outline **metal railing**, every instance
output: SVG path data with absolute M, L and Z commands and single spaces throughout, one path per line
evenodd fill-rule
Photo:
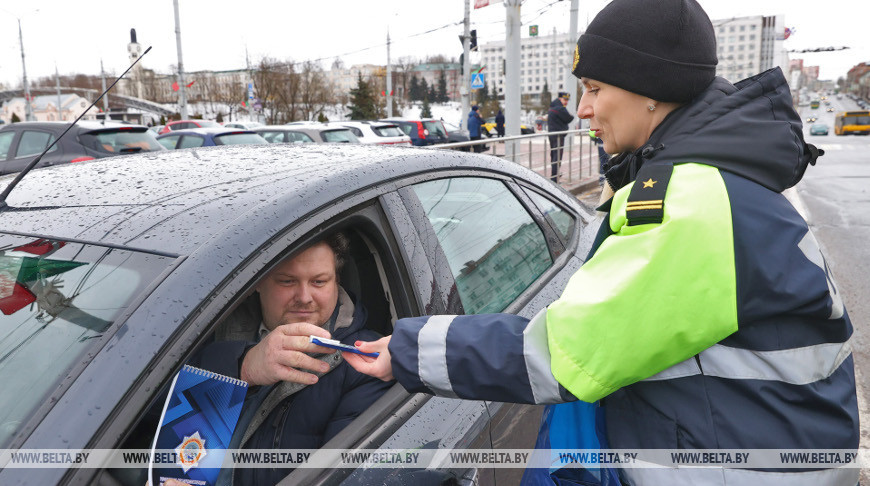
M 597 147 L 588 134 L 588 130 L 570 130 L 558 132 L 539 132 L 534 134 L 506 137 L 495 137 L 472 141 L 428 146 L 428 148 L 461 150 L 465 149 L 475 151 L 476 146 L 479 153 L 501 157 L 522 165 L 550 179 L 552 171 L 552 156 L 549 135 L 564 135 L 563 144 L 554 148 L 562 150 L 561 161 L 556 164 L 558 182 L 564 185 L 573 185 L 584 181 L 598 178 L 599 162 Z

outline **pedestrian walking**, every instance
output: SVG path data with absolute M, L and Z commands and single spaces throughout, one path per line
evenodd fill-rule
M 471 141 L 477 140 L 481 140 L 481 128 L 483 123 L 483 119 L 479 113 L 479 109 L 478 105 L 473 105 L 468 115 L 467 124 Z M 486 148 L 481 144 L 473 145 L 474 152 L 479 153 L 481 152 Z
M 504 137 L 505 133 L 505 117 L 500 109 L 495 117 L 496 129 L 498 137 Z
M 575 118 L 569 113 L 566 107 L 571 96 L 566 92 L 559 92 L 557 98 L 552 101 L 548 113 L 547 121 L 548 125 L 548 132 L 554 132 L 567 131 L 569 123 Z M 564 148 L 565 134 L 558 134 L 556 135 L 549 135 L 551 167 L 551 181 L 558 182 L 559 171 Z
M 808 225 L 781 192 L 797 184 L 822 151 L 805 142 L 786 79 L 778 66 L 734 84 L 716 75 L 716 33 L 707 15 L 695 0 L 613 0 L 595 17 L 577 43 L 572 70 L 585 87 L 577 110 L 612 155 L 600 209 L 606 213 L 591 251 L 560 297 L 531 319 L 505 314 L 417 317 L 397 321 L 392 336 L 360 346 L 363 351 L 381 351 L 377 360 L 344 354 L 354 368 L 385 380 L 395 376 L 407 390 L 468 399 L 554 404 L 545 411 L 538 447 L 576 447 L 592 434 L 604 448 L 639 450 L 857 450 L 860 441 L 851 340 L 853 329 L 832 274 Z M 524 480 L 639 485 L 794 485 L 815 484 L 855 486 L 860 469 L 820 463 L 787 469 L 770 455 L 747 467 L 678 467 L 673 463 L 617 469 L 618 483 L 606 469 L 527 470 Z

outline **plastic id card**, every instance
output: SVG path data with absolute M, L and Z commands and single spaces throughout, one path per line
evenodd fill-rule
M 378 357 L 380 353 L 374 352 L 370 353 L 361 351 L 356 347 L 344 344 L 336 340 L 318 337 L 310 334 L 309 338 L 309 342 L 325 347 L 331 348 L 371 357 Z

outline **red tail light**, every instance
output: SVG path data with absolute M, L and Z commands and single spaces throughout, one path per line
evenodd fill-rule
M 419 122 L 416 122 L 418 131 L 418 137 L 421 139 L 426 139 L 426 137 L 429 133 L 427 129 L 424 128 L 422 122 L 417 121 Z
M 91 160 L 95 160 L 95 158 L 94 157 L 86 156 L 82 156 L 84 157 L 79 157 L 71 160 L 70 162 L 73 163 L 87 161 Z

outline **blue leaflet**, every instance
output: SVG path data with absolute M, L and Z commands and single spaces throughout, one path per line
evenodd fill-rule
M 162 485 L 167 478 L 190 480 L 193 484 L 214 485 L 241 411 L 248 385 L 243 381 L 190 366 L 186 364 L 174 379 L 162 415 L 159 428 L 153 444 L 149 473 L 152 485 Z

